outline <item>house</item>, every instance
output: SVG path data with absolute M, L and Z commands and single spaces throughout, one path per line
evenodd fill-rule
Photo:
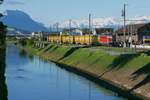
M 112 28 L 93 28 L 90 32 L 88 28 L 85 28 L 81 30 L 83 30 L 83 35 L 87 35 L 86 34 L 88 35 L 89 33 L 93 35 L 107 35 L 110 34 L 108 35 L 112 34 L 111 35 L 114 33 L 114 29 Z
M 114 33 L 114 29 L 112 28 L 95 28 L 96 34 L 99 35 L 107 35 L 110 34 L 108 35 L 112 34 L 111 35 Z
M 126 26 L 125 38 L 127 42 L 128 41 L 131 40 L 131 42 L 135 42 L 140 44 L 145 43 L 150 43 L 150 23 L 143 23 L 141 24 L 131 24 Z M 115 33 L 116 33 L 116 41 L 119 42 L 124 41 L 124 28 L 122 28 L 118 29 Z
M 31 33 L 32 37 L 40 37 L 40 32 L 33 32 Z
M 46 41 L 47 40 L 47 36 L 51 33 L 47 32 L 33 32 L 31 33 L 32 37 L 33 37 L 40 41 Z
M 71 30 L 71 35 L 83 35 L 83 34 L 82 30 L 76 28 Z
M 144 43 L 148 44 L 146 43 L 150 44 L 150 23 L 148 23 L 144 25 L 138 29 L 138 40 L 143 43 Z
M 134 42 L 135 42 L 139 41 L 138 36 L 138 32 L 139 34 L 138 29 L 145 25 L 144 23 L 142 24 L 132 24 L 126 25 L 125 29 L 126 27 L 125 32 L 125 37 L 124 34 L 124 28 L 122 27 L 115 31 L 115 38 L 116 40 L 114 41 L 119 42 L 124 42 L 124 40 L 127 41 L 131 40 L 129 41 Z
M 62 34 L 73 35 L 83 35 L 83 33 L 81 29 L 76 28 L 73 28 L 69 29 L 64 29 Z

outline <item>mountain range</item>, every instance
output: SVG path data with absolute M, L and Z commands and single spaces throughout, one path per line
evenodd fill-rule
M 29 15 L 19 10 L 7 10 L 4 15 L 1 19 L 2 22 L 9 27 L 13 27 L 17 29 L 23 30 L 31 32 L 36 31 L 48 31 L 48 29 L 42 24 L 33 20 Z
M 48 31 L 48 29 L 45 25 L 38 22 L 33 19 L 26 13 L 22 11 L 18 10 L 7 10 L 4 15 L 0 20 L 9 27 L 14 28 L 16 30 L 22 31 L 22 30 L 26 32 L 41 31 Z M 93 28 L 107 27 L 116 28 L 123 25 L 123 20 L 121 19 L 119 19 L 115 17 L 106 17 L 104 18 L 92 18 L 92 24 Z M 86 19 L 72 20 L 71 23 L 71 27 L 78 28 L 88 28 L 89 24 L 89 19 L 87 18 L 88 19 L 84 18 Z M 137 16 L 139 17 L 130 18 L 132 19 L 129 19 L 133 21 L 128 21 L 127 24 L 132 23 L 132 24 L 135 23 L 133 24 L 142 23 L 146 23 L 150 22 L 150 16 Z M 69 20 L 65 21 L 59 22 L 59 27 L 60 29 L 65 28 L 69 28 Z M 57 23 L 51 23 L 51 27 L 52 26 Z M 56 30 L 56 25 L 55 28 L 51 28 L 54 30 Z
M 93 28 L 108 27 L 109 27 L 113 28 L 118 27 L 123 25 L 123 19 L 119 19 L 114 17 L 107 17 L 105 18 L 93 18 L 92 20 L 92 24 Z M 131 18 L 130 20 L 128 19 L 129 20 L 125 23 L 129 24 L 133 24 L 146 23 L 150 22 L 150 16 L 139 16 L 137 17 Z M 84 28 L 89 26 L 89 19 L 80 19 L 78 20 L 72 20 L 71 22 L 71 26 L 73 27 L 77 27 Z M 65 28 L 69 27 L 69 20 L 67 21 L 60 22 L 60 27 L 67 27 Z

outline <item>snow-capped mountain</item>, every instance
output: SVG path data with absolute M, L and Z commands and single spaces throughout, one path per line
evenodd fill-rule
M 3 21 L 3 23 L 10 27 L 14 27 L 14 28 L 23 30 L 31 32 L 34 31 L 48 31 L 48 28 L 46 27 L 42 24 L 33 20 L 30 16 L 22 11 L 18 10 L 7 10 L 4 16 L 4 17 L 1 18 L 1 21 Z M 104 18 L 92 18 L 92 26 L 93 28 L 106 27 L 113 28 L 117 28 L 122 25 L 123 25 L 123 19 L 119 18 L 121 19 L 114 17 L 106 17 Z M 71 20 L 71 27 L 78 28 L 88 28 L 89 26 L 89 19 L 87 18 L 82 18 L 84 19 L 80 19 L 76 20 L 76 19 Z M 135 20 L 133 21 L 127 21 L 127 24 L 132 23 L 132 24 L 135 23 L 133 24 L 141 23 L 145 23 L 150 22 L 150 16 L 137 16 L 139 17 L 130 18 L 130 20 Z M 65 28 L 69 28 L 69 20 L 65 21 L 59 22 L 59 27 L 60 29 Z M 51 27 L 52 26 L 57 23 L 51 23 Z M 54 30 L 56 30 L 56 24 L 54 27 Z
M 119 20 L 113 17 L 109 17 L 105 18 L 96 18 L 92 19 L 92 26 L 95 27 L 103 27 L 110 26 L 115 25 L 113 26 L 119 25 L 118 22 L 119 24 Z M 89 19 L 83 19 L 79 20 L 71 20 L 71 26 L 74 27 L 79 27 L 84 28 L 89 26 Z M 61 27 L 69 27 L 69 21 L 65 21 L 63 22 L 59 22 L 61 23 L 60 26 Z
M 29 15 L 19 10 L 7 10 L 4 15 L 5 16 L 1 18 L 1 21 L 6 25 L 10 27 L 13 27 L 18 29 L 25 30 L 30 32 L 35 31 L 47 31 L 48 29 L 42 24 L 33 20 Z
M 119 19 L 114 17 L 108 17 L 104 18 L 93 18 L 92 21 L 92 26 L 93 28 L 106 27 L 111 27 L 113 28 L 123 25 L 123 19 Z M 131 23 L 133 24 L 146 23 L 150 22 L 150 16 L 139 16 L 141 17 L 136 17 L 132 18 L 126 22 L 128 23 L 126 24 L 131 24 Z M 71 27 L 75 27 L 86 28 L 89 26 L 89 20 L 87 19 L 82 19 L 78 20 L 71 20 Z M 62 28 L 65 28 L 63 27 L 68 28 L 69 26 L 69 19 L 68 21 L 64 21 L 60 22 L 59 26 Z
M 150 21 L 150 16 L 138 16 L 133 18 L 130 20 L 134 20 L 133 21 L 129 23 L 137 23 L 135 24 L 142 23 L 149 23 Z

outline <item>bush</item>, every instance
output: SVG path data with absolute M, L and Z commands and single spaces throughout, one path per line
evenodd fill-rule
M 21 39 L 20 38 L 19 43 L 21 46 L 26 46 L 27 44 L 27 40 L 25 39 Z
M 34 39 L 29 39 L 27 42 L 28 45 L 32 46 L 34 43 Z

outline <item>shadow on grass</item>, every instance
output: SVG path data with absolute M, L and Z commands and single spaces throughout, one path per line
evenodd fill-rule
M 150 52 L 149 51 L 147 52 L 142 52 L 134 54 L 125 54 L 121 55 L 115 59 L 114 59 L 113 63 L 108 66 L 109 69 L 119 69 L 123 67 L 128 63 L 134 59 L 142 55 L 143 55 L 147 54 L 145 55 L 150 56 Z
M 47 52 L 49 49 L 53 47 L 53 45 L 50 45 L 50 46 L 46 48 L 43 52 Z
M 108 66 L 106 71 L 99 76 L 100 77 L 107 73 L 108 72 L 109 72 L 114 69 L 119 70 L 121 68 L 125 67 L 126 64 L 135 58 L 136 58 L 142 54 L 147 54 L 145 55 L 150 56 L 150 51 L 146 51 L 148 52 L 143 52 L 136 54 L 129 54 L 121 55 L 115 59 L 114 59 L 113 63 Z M 134 72 L 134 73 L 131 74 L 133 80 L 134 80 L 141 76 L 142 75 L 146 75 L 146 77 L 132 88 L 128 91 L 130 92 L 136 89 L 141 87 L 142 86 L 148 84 L 146 83 L 150 83 L 150 63 L 148 63 L 142 67 Z
M 130 88 L 130 92 L 144 85 L 145 85 L 150 82 L 150 63 L 147 64 L 133 73 L 130 75 L 134 76 L 132 77 L 134 81 L 136 79 L 141 75 L 147 74 L 147 75 L 142 81 L 137 84 L 131 89 Z
M 137 54 L 125 54 L 121 55 L 114 59 L 112 63 L 109 65 L 107 67 L 106 71 L 99 76 L 100 77 L 107 73 L 108 72 L 109 72 L 114 69 L 119 70 L 121 68 L 125 67 L 125 65 L 142 54 L 139 53 Z
M 149 57 L 150 55 L 150 51 L 148 51 L 143 53 L 147 54 Z
M 59 46 L 55 46 L 57 47 L 52 48 L 51 52 L 57 50 L 55 49 L 59 48 Z
M 115 59 L 114 59 L 113 63 L 108 66 L 108 68 L 115 69 L 119 69 L 123 67 L 129 62 L 141 55 L 142 54 L 123 54 L 125 55 L 121 55 Z
M 58 60 L 58 61 L 63 59 L 67 57 L 80 48 L 82 47 L 73 47 L 65 53 L 63 57 Z

